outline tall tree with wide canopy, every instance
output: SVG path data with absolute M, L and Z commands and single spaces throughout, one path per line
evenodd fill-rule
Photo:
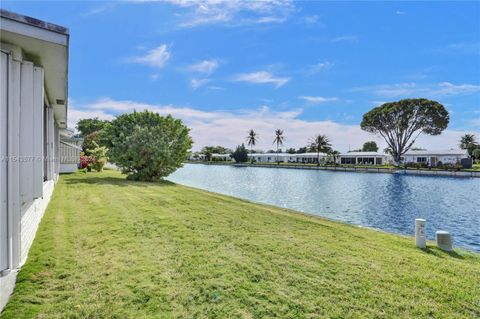
M 102 130 L 109 124 L 109 121 L 105 120 L 101 120 L 97 117 L 95 118 L 91 118 L 81 119 L 77 122 L 76 127 L 82 137 L 85 137 L 90 134 L 101 131 Z
M 441 134 L 447 127 L 449 122 L 449 116 L 448 112 L 442 104 L 428 99 L 419 98 L 417 99 L 406 99 L 395 102 L 385 103 L 364 114 L 361 124 L 362 130 L 382 136 L 391 150 L 395 166 L 399 164 L 402 156 L 410 149 L 420 134 L 437 135 Z
M 181 120 L 174 118 L 170 115 L 164 117 L 154 112 L 145 111 L 119 115 L 106 129 L 109 143 L 109 150 L 108 154 L 112 162 L 116 164 L 122 169 L 122 173 L 128 174 L 127 178 L 135 180 L 150 181 L 158 181 L 172 173 L 178 168 L 182 166 L 184 161 L 188 156 L 188 152 L 191 148 L 193 142 L 189 134 L 189 128 L 185 126 Z
M 326 135 L 318 134 L 311 139 L 310 144 L 310 148 L 311 150 L 316 152 L 317 154 L 317 167 L 320 163 L 319 156 L 320 152 L 326 153 L 330 152 L 331 148 L 331 144 L 329 139 Z
M 283 135 L 284 131 L 280 129 L 276 129 L 278 130 L 275 130 L 275 138 L 273 142 L 273 144 L 276 144 L 277 151 L 276 149 L 277 155 L 277 163 L 279 163 L 278 155 L 279 147 L 283 145 L 285 139 Z

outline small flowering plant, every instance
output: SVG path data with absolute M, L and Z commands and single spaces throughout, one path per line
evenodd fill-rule
M 92 149 L 88 149 L 88 152 L 92 155 L 90 156 L 93 160 L 90 167 L 99 172 L 101 172 L 102 171 L 104 166 L 107 162 L 108 161 L 108 157 L 106 155 L 108 151 L 108 148 L 99 146 L 94 140 L 93 142 L 94 148 Z
M 92 166 L 95 162 L 95 158 L 92 156 L 81 155 L 80 158 L 80 167 L 81 169 L 85 169 L 89 171 L 91 171 Z

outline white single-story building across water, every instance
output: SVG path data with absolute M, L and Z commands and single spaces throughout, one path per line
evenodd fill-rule
M 25 262 L 39 223 L 42 218 L 59 175 L 60 163 L 59 158 L 60 130 L 67 127 L 67 111 L 69 31 L 63 27 L 7 11 L 0 10 L 0 63 L 0 131 L 0 281 L 0 309 L 5 299 L 6 278 Z
M 328 155 L 324 153 L 318 153 L 320 154 L 312 152 L 308 153 L 301 153 L 297 154 L 283 153 L 259 153 L 247 154 L 250 159 L 253 157 L 254 161 L 257 162 L 273 163 L 277 162 L 288 163 L 315 163 L 325 161 L 328 157 Z
M 385 165 L 389 159 L 389 157 L 387 154 L 376 152 L 346 152 L 348 153 L 343 153 L 338 156 L 337 163 L 347 165 Z
M 468 158 L 468 154 L 466 150 L 446 150 L 442 151 L 408 151 L 402 158 L 402 163 L 424 163 L 429 166 L 437 166 L 441 164 L 455 164 L 460 163 L 461 159 Z M 284 153 L 260 153 L 248 154 L 249 158 L 253 158 L 255 162 L 262 163 L 273 163 L 277 162 L 286 163 L 333 163 L 334 159 L 331 155 L 324 153 L 319 154 L 311 152 L 309 153 L 292 154 Z M 347 152 L 336 156 L 335 160 L 337 164 L 346 165 L 384 165 L 391 164 L 394 159 L 388 154 L 377 152 Z
M 232 159 L 231 154 L 224 154 L 216 153 L 212 153 L 211 156 L 211 160 L 216 161 L 231 161 Z M 197 153 L 189 156 L 189 160 L 192 161 L 205 161 L 208 159 L 207 158 L 206 154 L 201 154 Z
M 409 151 L 404 154 L 402 158 L 402 163 L 420 163 L 425 164 L 428 166 L 437 166 L 443 164 L 458 164 L 461 160 L 469 157 L 467 150 L 440 150 L 436 151 L 420 150 L 416 150 L 414 151 Z

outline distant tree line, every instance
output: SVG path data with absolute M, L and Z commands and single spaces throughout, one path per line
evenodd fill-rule
M 441 103 L 427 99 L 419 98 L 417 99 L 405 99 L 395 102 L 389 102 L 376 107 L 364 114 L 360 127 L 366 131 L 381 136 L 389 146 L 384 150 L 392 156 L 395 166 L 399 164 L 402 156 L 408 151 L 412 149 L 416 140 L 421 134 L 438 135 L 447 128 L 449 121 L 449 113 Z M 325 135 L 317 134 L 309 141 L 308 145 L 297 150 L 290 148 L 285 151 L 290 154 L 310 152 L 321 153 L 327 153 L 335 158 L 340 153 L 333 149 L 329 138 Z M 476 156 L 480 151 L 477 151 L 478 145 L 475 141 L 474 136 L 465 136 L 462 141 L 461 147 L 468 150 L 472 157 Z M 268 151 L 279 153 L 285 140 L 284 131 L 280 129 L 275 129 L 273 143 L 276 147 L 276 151 Z M 250 149 L 250 153 L 254 153 L 253 148 L 257 143 L 259 137 L 252 128 L 248 133 L 246 140 Z M 378 152 L 379 148 L 375 141 L 366 141 L 362 148 L 354 151 L 365 152 Z M 248 152 L 243 144 L 238 146 L 235 152 Z M 242 156 L 238 160 L 248 161 L 248 156 Z
M 129 178 L 150 181 L 161 179 L 177 169 L 188 156 L 193 142 L 189 134 L 189 129 L 181 121 L 170 116 L 161 116 L 157 113 L 146 111 L 120 115 L 113 121 L 101 120 L 97 118 L 80 120 L 77 124 L 78 135 L 84 138 L 84 151 L 87 155 L 99 147 L 109 148 L 105 158 L 118 165 Z M 395 164 L 399 163 L 401 158 L 407 151 L 417 149 L 413 145 L 420 134 L 439 135 L 449 124 L 449 115 L 444 106 L 437 102 L 425 99 L 405 99 L 395 102 L 384 103 L 364 114 L 360 127 L 365 131 L 378 135 L 384 139 L 388 146 L 384 151 L 392 155 Z M 222 146 L 205 146 L 201 151 L 207 160 L 212 160 L 212 154 L 229 154 L 238 162 L 245 162 L 249 160 L 248 154 L 262 152 L 254 149 L 261 137 L 251 128 L 245 138 L 248 148 L 242 143 L 233 150 Z M 329 137 L 320 133 L 313 136 L 306 145 L 297 149 L 289 148 L 285 150 L 289 154 L 313 152 L 319 157 L 324 152 L 335 159 L 340 154 L 334 148 Z M 460 141 L 460 147 L 468 151 L 472 158 L 480 160 L 480 146 L 473 134 L 465 134 Z M 286 139 L 283 129 L 276 129 L 273 133 L 273 143 L 276 149 L 268 150 L 269 153 L 281 153 Z M 375 141 L 366 141 L 358 152 L 377 152 L 379 148 Z

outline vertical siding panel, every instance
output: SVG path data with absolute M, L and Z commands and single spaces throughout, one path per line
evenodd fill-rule
M 20 96 L 21 72 L 21 62 L 14 60 L 10 57 L 9 61 L 8 102 L 8 152 L 10 160 L 8 166 L 8 203 L 9 219 L 8 223 L 10 232 L 8 236 L 9 256 L 10 263 L 9 268 L 16 268 L 20 262 L 20 226 L 21 222 L 20 213 L 21 208 L 20 197 L 20 165 L 19 161 L 20 147 L 20 106 L 21 100 Z
M 60 162 L 59 155 L 60 157 L 59 146 L 59 128 L 57 124 L 54 120 L 54 159 L 55 157 L 54 166 L 54 180 L 57 181 L 58 179 L 59 170 L 60 166 Z
M 34 67 L 33 81 L 33 122 L 34 120 L 33 129 L 34 132 L 33 137 L 34 172 L 33 179 L 33 197 L 38 198 L 43 196 L 43 121 L 44 99 L 44 89 L 43 85 L 44 81 L 44 74 L 42 68 Z
M 34 102 L 33 95 L 33 63 L 29 62 L 23 62 L 21 66 L 21 95 L 20 118 L 20 172 L 20 195 L 22 206 L 22 210 L 26 209 L 33 200 L 33 156 L 33 149 L 34 133 L 33 129 L 34 125 L 33 114 L 33 106 Z
M 7 198 L 8 194 L 7 190 L 8 150 L 7 137 L 8 139 L 8 128 L 7 124 L 8 110 L 8 63 L 9 65 L 8 56 L 6 53 L 0 52 L 0 273 L 8 268 L 9 268 L 8 247 L 8 203 Z
M 46 129 L 47 131 L 47 142 L 46 140 L 47 146 L 47 180 L 52 180 L 53 178 L 53 112 L 52 108 L 48 108 L 46 109 L 47 115 L 46 121 L 47 125 Z

